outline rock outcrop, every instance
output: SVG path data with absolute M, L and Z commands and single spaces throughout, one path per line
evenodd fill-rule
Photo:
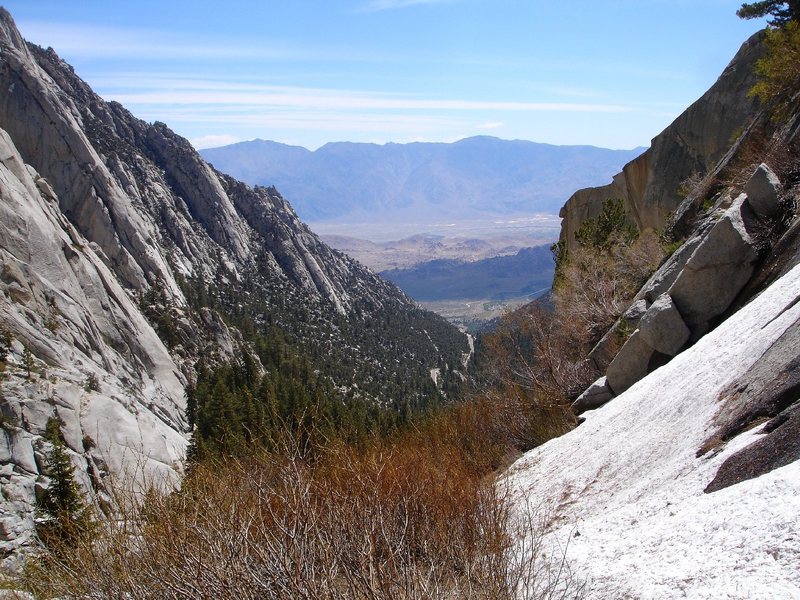
M 589 354 L 596 367 L 606 373 L 607 385 L 614 394 L 619 394 L 676 355 L 686 344 L 702 337 L 731 306 L 755 274 L 761 251 L 770 243 L 766 232 L 775 227 L 780 210 L 779 194 L 780 182 L 775 174 L 764 165 L 759 165 L 744 187 L 753 193 L 758 211 L 753 210 L 747 193 L 740 194 L 727 209 L 716 211 L 700 224 L 692 235 L 656 272 L 638 293 L 631 307 Z M 632 335 L 619 347 L 618 331 L 622 323 L 633 329 Z
M 637 381 L 659 366 L 665 363 L 679 352 L 690 338 L 690 330 L 687 326 L 669 293 L 664 293 L 651 304 L 639 321 L 636 329 L 610 363 L 606 371 L 607 385 L 614 394 L 622 393 Z
M 571 405 L 572 410 L 577 414 L 600 407 L 614 397 L 614 394 L 609 387 L 605 376 L 600 378 L 588 387 Z
M 550 577 L 568 571 L 586 583 L 583 596 L 590 599 L 623 598 L 793 598 L 800 595 L 800 542 L 796 534 L 800 509 L 800 463 L 797 459 L 797 413 L 790 410 L 791 398 L 797 398 L 797 327 L 800 322 L 800 266 L 794 266 L 752 301 L 687 350 L 600 409 L 585 413 L 583 423 L 572 431 L 529 452 L 509 469 L 508 483 L 517 510 L 525 514 L 534 507 L 549 515 L 549 526 L 542 537 L 519 539 L 519 552 L 535 543 L 542 555 L 564 557 L 565 563 L 556 560 Z M 751 415 L 725 441 L 706 442 L 731 413 Z M 769 423 L 758 427 L 759 422 L 773 415 Z M 709 449 L 698 457 L 700 447 Z
M 706 147 L 705 158 L 718 157 L 718 163 L 706 163 L 703 169 L 719 179 L 713 191 L 701 190 L 675 207 L 673 215 L 659 213 L 666 195 L 624 195 L 638 226 L 648 225 L 642 214 L 652 214 L 651 227 L 668 228 L 682 243 L 643 286 L 629 307 L 589 356 L 605 376 L 594 383 L 572 405 L 582 416 L 579 428 L 530 452 L 511 469 L 510 482 L 519 493 L 521 511 L 541 499 L 554 499 L 552 527 L 540 544 L 570 545 L 565 559 L 573 571 L 588 576 L 587 597 L 800 597 L 800 577 L 796 568 L 800 542 L 786 531 L 795 531 L 800 507 L 800 343 L 800 176 L 800 110 L 780 123 L 753 107 L 753 115 L 741 115 L 736 108 L 726 114 L 745 127 L 729 149 Z M 746 81 L 748 76 L 735 70 L 752 61 L 758 45 L 749 41 L 715 87 Z M 661 164 L 658 172 L 649 173 L 647 190 L 660 190 L 672 175 L 660 170 L 680 167 L 688 155 L 678 149 L 675 164 Z M 687 124 L 686 114 L 663 134 L 662 143 Z M 573 213 L 561 236 L 570 236 L 580 219 Z M 739 109 L 748 103 L 729 95 L 725 101 Z M 620 179 L 630 194 L 630 164 Z M 647 198 L 656 203 L 643 211 L 636 203 Z M 694 106 L 696 112 L 714 95 L 708 94 Z M 730 124 L 710 122 L 720 132 Z
M 0 277 L 0 324 L 12 338 L 0 399 L 3 432 L 0 438 L 0 488 L 4 500 L 0 505 L 0 516 L 5 532 L 0 538 L 0 548 L 7 555 L 26 542 L 31 533 L 36 485 L 47 485 L 45 456 L 49 443 L 43 438 L 49 419 L 57 420 L 84 491 L 99 489 L 104 479 L 134 474 L 139 479 L 174 481 L 180 473 L 184 451 L 187 444 L 184 393 L 186 379 L 147 320 L 103 260 L 101 247 L 82 236 L 59 212 L 58 199 L 35 170 L 25 165 L 8 134 L 0 129 L 0 262 L 3 268 Z M 25 352 L 30 352 L 30 364 L 25 364 Z
M 752 223 L 753 219 L 747 196 L 743 194 L 736 199 L 733 204 L 713 226 L 692 254 L 669 290 L 679 311 L 693 331 L 705 331 L 710 321 L 724 312 L 754 273 L 755 263 L 758 257 L 753 237 L 748 230 L 748 223 Z
M 130 476 L 139 481 L 174 483 L 180 476 L 189 433 L 185 412 L 184 390 L 200 357 L 212 363 L 239 357 L 247 347 L 246 336 L 233 325 L 231 315 L 258 312 L 249 325 L 274 330 L 308 353 L 340 394 L 382 404 L 423 402 L 422 394 L 439 394 L 430 379 L 430 369 L 448 364 L 441 377 L 453 376 L 467 347 L 466 337 L 435 315 L 423 312 L 395 287 L 320 241 L 299 219 L 275 188 L 251 188 L 213 170 L 183 139 L 161 123 L 149 124 L 134 117 L 118 103 L 102 101 L 54 51 L 25 43 L 6 10 L 0 11 L 0 339 L 5 367 L 0 384 L 0 553 L 13 563 L 32 533 L 35 497 L 49 484 L 45 459 L 51 446 L 45 435 L 49 422 L 58 424 L 81 486 L 103 509 L 106 481 Z M 213 296 L 215 301 L 199 307 L 188 300 L 190 294 Z M 409 385 L 393 395 L 398 381 Z
M 741 133 L 757 111 L 757 101 L 748 97 L 746 93 L 754 83 L 753 65 L 763 51 L 761 40 L 763 34 L 759 33 L 746 42 L 715 84 L 668 127 L 652 140 L 650 148 L 637 158 L 627 164 L 609 185 L 577 191 L 566 203 L 559 213 L 562 218 L 561 239 L 569 249 L 575 244 L 574 234 L 585 220 L 599 216 L 604 202 L 610 199 L 622 199 L 629 217 L 642 232 L 647 229 L 662 230 L 683 199 L 679 195 L 680 184 L 693 173 L 705 174 L 711 171 L 717 163 L 730 149 L 732 139 Z

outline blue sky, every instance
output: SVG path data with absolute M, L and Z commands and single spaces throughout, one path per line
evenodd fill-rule
M 395 0 L 129 1 L 12 0 L 4 2 L 26 39 L 55 49 L 103 98 L 118 100 L 144 121 L 160 120 L 201 148 L 256 138 L 268 139 L 315 148 L 329 141 L 378 142 L 451 141 L 476 134 L 559 144 L 588 144 L 613 148 L 644 146 L 711 85 L 745 39 L 764 25 L 763 21 L 742 21 L 735 16 L 739 0 L 576 0 L 572 2 L 529 0 Z

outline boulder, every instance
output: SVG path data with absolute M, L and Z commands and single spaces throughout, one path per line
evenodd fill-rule
M 613 359 L 622 344 L 626 341 L 621 334 L 627 331 L 632 331 L 636 329 L 640 320 L 647 310 L 649 302 L 641 297 L 633 303 L 595 346 L 589 354 L 589 358 L 599 371 L 604 371 Z
M 762 163 L 757 168 L 747 183 L 744 188 L 744 192 L 747 196 L 748 202 L 753 210 L 761 217 L 771 218 L 777 215 L 779 211 L 779 195 L 780 181 L 775 174 L 766 164 Z
M 619 351 L 608 367 L 606 374 L 607 384 L 613 394 L 619 395 L 648 374 L 649 364 L 655 350 L 647 344 L 638 328 Z
M 577 414 L 600 407 L 606 403 L 615 396 L 607 384 L 606 377 L 602 377 L 593 383 L 572 403 L 571 408 Z
M 758 256 L 746 225 L 753 218 L 752 211 L 746 203 L 746 197 L 743 193 L 714 225 L 691 256 L 668 291 L 685 322 L 692 331 L 704 329 L 710 320 L 721 315 L 731 304 L 752 275 Z
M 651 303 L 673 285 L 679 274 L 702 241 L 710 226 L 704 224 L 678 248 L 657 270 L 642 287 L 635 297 L 635 300 L 645 299 Z
M 6 439 L 4 446 L 8 449 L 10 456 L 9 460 L 20 468 L 30 473 L 38 473 L 38 467 L 36 463 L 32 441 L 34 436 L 22 429 L 14 428 L 10 430 L 3 430 L 2 434 Z
M 656 299 L 639 322 L 639 332 L 643 339 L 650 347 L 663 354 L 671 356 L 675 356 L 685 343 L 689 340 L 690 331 L 684 322 L 669 294 L 664 293 Z

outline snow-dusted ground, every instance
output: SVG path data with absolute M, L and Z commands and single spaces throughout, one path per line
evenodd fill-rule
M 696 458 L 697 451 L 714 430 L 713 420 L 727 385 L 743 374 L 800 315 L 800 304 L 791 305 L 800 295 L 800 265 L 699 342 L 601 408 L 585 414 L 586 422 L 570 433 L 526 454 L 510 470 L 508 478 L 518 503 L 553 504 L 558 516 L 552 536 L 562 545 L 569 539 L 567 559 L 576 573 L 587 577 L 590 598 L 800 598 L 800 461 L 709 495 L 702 492 L 726 457 L 758 438 L 758 429 L 741 434 L 717 453 Z

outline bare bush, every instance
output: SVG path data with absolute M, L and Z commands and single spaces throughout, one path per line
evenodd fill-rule
M 607 332 L 617 319 L 628 307 L 641 286 L 658 266 L 664 255 L 664 250 L 655 232 L 648 231 L 641 234 L 630 244 L 615 244 L 605 253 L 592 248 L 578 248 L 570 253 L 569 261 L 561 270 L 561 279 L 554 295 L 554 304 L 561 326 L 573 330 L 572 335 L 585 353 Z
M 539 415 L 535 422 L 542 437 L 539 443 L 561 433 L 573 423 L 563 415 L 569 413 L 568 404 L 599 376 L 595 365 L 588 358 L 591 349 L 610 329 L 627 308 L 642 285 L 660 264 L 666 252 L 656 232 L 647 231 L 633 237 L 626 232 L 619 236 L 612 230 L 600 246 L 578 246 L 559 258 L 558 274 L 548 306 L 542 303 L 534 303 L 505 316 L 494 332 L 484 337 L 485 355 L 489 357 L 487 370 L 493 373 L 495 386 L 501 396 L 519 398 Z
M 485 341 L 492 359 L 492 369 L 497 376 L 500 393 L 507 395 L 528 397 L 534 405 L 545 408 L 559 401 L 562 406 L 566 404 L 566 399 L 577 392 L 588 378 L 589 382 L 596 373 L 586 359 L 585 333 L 563 318 L 562 314 L 538 302 L 506 316 L 502 324 Z
M 28 566 L 18 583 L 37 597 L 147 599 L 151 598 L 402 599 L 445 599 L 512 600 L 538 576 L 541 582 L 551 577 L 537 572 L 538 553 L 519 553 L 516 541 L 540 538 L 545 532 L 511 519 L 508 497 L 471 463 L 460 457 L 460 449 L 444 439 L 434 440 L 429 434 L 436 429 L 410 434 L 361 452 L 335 441 L 304 457 L 295 443 L 286 442 L 279 452 L 194 466 L 179 492 L 169 493 L 152 490 L 145 494 L 127 494 L 119 518 L 103 522 L 91 536 L 74 536 L 62 547 L 50 547 Z M 536 598 L 565 597 L 565 579 L 558 577 L 558 585 L 536 587 Z
M 778 176 L 782 181 L 795 180 L 800 172 L 800 157 L 797 146 L 789 144 L 780 134 L 771 135 L 762 127 L 749 133 L 737 149 L 736 153 L 729 165 L 724 169 L 721 175 L 721 181 L 723 185 L 737 190 L 741 190 L 761 163 L 767 164 Z

